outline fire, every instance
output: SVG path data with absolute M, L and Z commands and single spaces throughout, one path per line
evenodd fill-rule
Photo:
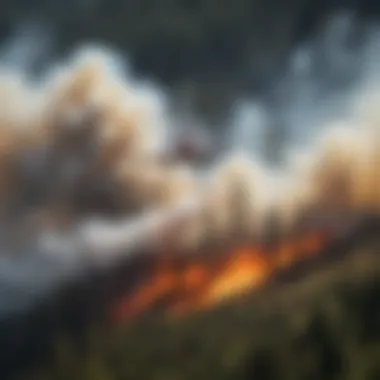
M 242 249 L 236 251 L 225 263 L 223 270 L 218 275 L 212 283 L 206 294 L 207 301 L 212 304 L 219 301 L 230 297 L 243 291 L 259 284 L 266 275 L 268 267 L 265 260 L 255 251 L 248 249 Z
M 273 272 L 282 268 L 291 266 L 295 261 L 316 255 L 327 243 L 329 239 L 326 233 L 314 232 L 305 235 L 286 240 L 269 249 L 261 248 L 247 245 L 214 257 L 187 257 L 183 256 L 169 257 L 160 257 L 154 264 L 151 272 L 132 293 L 124 296 L 112 311 L 113 319 L 118 322 L 135 317 L 154 310 L 162 311 L 174 316 L 178 316 L 199 310 L 210 308 L 217 304 L 245 294 L 258 288 L 266 283 Z

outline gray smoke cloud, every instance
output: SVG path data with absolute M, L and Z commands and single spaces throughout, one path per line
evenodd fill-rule
M 283 165 L 287 152 L 310 145 L 324 129 L 334 122 L 353 118 L 359 99 L 367 96 L 372 87 L 377 88 L 379 81 L 379 64 L 380 29 L 378 23 L 364 23 L 351 11 L 339 11 L 320 26 L 314 37 L 298 46 L 289 56 L 283 77 L 263 97 L 245 98 L 236 103 L 228 136 L 236 148 L 243 146 L 245 150 L 265 158 L 278 148 L 282 153 L 276 161 L 276 165 Z

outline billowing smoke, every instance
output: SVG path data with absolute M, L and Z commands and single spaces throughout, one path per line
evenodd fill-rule
M 32 289 L 41 289 L 37 282 L 50 283 L 48 271 L 56 281 L 61 272 L 67 273 L 61 261 L 70 262 L 69 274 L 83 257 L 74 259 L 69 255 L 71 238 L 63 239 L 65 233 L 83 220 L 89 220 L 101 216 L 109 218 L 127 217 L 152 207 L 166 204 L 178 199 L 180 193 L 190 190 L 195 184 L 189 171 L 182 165 L 165 163 L 164 151 L 169 142 L 170 121 L 166 120 L 165 97 L 146 84 L 133 81 L 113 57 L 99 49 L 90 48 L 79 52 L 67 63 L 54 69 L 50 77 L 38 84 L 30 81 L 22 70 L 4 72 L 0 80 L 1 159 L 0 180 L 1 204 L 2 268 L 7 274 L 3 279 L 9 287 Z M 52 258 L 41 259 L 38 245 L 41 241 L 49 246 L 49 253 L 59 252 L 68 257 L 54 257 L 60 262 L 51 264 Z M 44 263 L 37 266 L 41 271 L 38 275 L 41 281 L 37 281 L 33 265 L 24 264 L 31 261 Z M 27 285 L 23 286 L 18 279 L 21 272 Z M 21 296 L 12 298 L 17 304 Z M 75 246 L 71 251 L 71 256 L 77 251 Z M 60 232 L 59 239 L 53 239 Z
M 170 102 L 164 94 L 149 84 L 136 81 L 113 55 L 98 48 L 80 50 L 67 62 L 57 66 L 39 83 L 32 82 L 23 71 L 5 71 L 0 80 L 0 202 L 2 281 L 11 289 L 23 293 L 12 297 L 19 308 L 61 281 L 93 266 L 106 264 L 128 254 L 138 245 L 147 245 L 158 251 L 165 248 L 194 251 L 206 244 L 217 244 L 234 239 L 261 239 L 267 232 L 269 218 L 277 223 L 282 233 L 289 233 L 306 220 L 317 220 L 321 214 L 333 213 L 353 217 L 380 209 L 379 175 L 380 119 L 377 110 L 376 81 L 363 80 L 358 84 L 353 81 L 350 95 L 335 94 L 333 99 L 342 99 L 336 115 L 324 112 L 335 107 L 322 100 L 316 108 L 318 118 L 309 111 L 317 92 L 331 94 L 327 89 L 312 90 L 319 77 L 304 68 L 278 90 L 284 102 L 275 109 L 277 121 L 283 117 L 287 128 L 292 124 L 306 149 L 299 153 L 292 136 L 286 147 L 291 159 L 275 168 L 266 163 L 260 152 L 271 125 L 270 107 L 265 105 L 265 98 L 252 109 L 249 102 L 242 106 L 240 113 L 240 128 L 231 122 L 233 146 L 218 157 L 218 165 L 195 166 L 189 157 L 196 158 L 203 150 L 193 140 L 179 149 L 186 159 L 176 151 L 176 132 L 183 127 L 178 119 L 171 118 Z M 321 124 L 322 138 L 309 138 L 316 126 Z M 377 33 L 370 33 L 370 48 Z M 346 63 L 340 55 L 334 62 Z M 295 120 L 296 110 L 304 117 Z M 254 129 L 245 123 L 255 122 Z M 363 58 L 370 53 L 364 48 Z M 334 51 L 335 44 L 328 51 Z

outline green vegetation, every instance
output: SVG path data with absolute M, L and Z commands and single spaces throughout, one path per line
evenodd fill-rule
M 59 338 L 56 345 L 55 358 L 51 363 L 34 374 L 25 376 L 23 380 L 186 380 L 272 379 L 297 380 L 329 379 L 372 380 L 380 378 L 380 262 L 378 245 L 356 253 L 342 263 L 332 265 L 294 284 L 261 291 L 244 300 L 237 300 L 232 303 L 176 321 L 151 317 L 118 329 L 90 329 L 84 346 L 76 344 L 74 339 Z

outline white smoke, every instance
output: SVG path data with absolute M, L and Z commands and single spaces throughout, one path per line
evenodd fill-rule
M 270 104 L 265 97 L 240 102 L 228 134 L 229 149 L 216 168 L 206 168 L 203 173 L 181 163 L 167 163 L 161 158 L 172 141 L 176 126 L 169 110 L 167 97 L 155 86 L 135 80 L 114 55 L 94 47 L 81 50 L 70 60 L 57 67 L 37 87 L 25 78 L 26 65 L 4 76 L 0 84 L 0 125 L 2 160 L 0 164 L 0 196 L 3 221 L 2 234 L 11 236 L 2 245 L 0 280 L 21 293 L 13 299 L 32 299 L 31 293 L 41 295 L 62 279 L 92 265 L 103 265 L 139 246 L 165 246 L 166 241 L 172 245 L 194 249 L 207 242 L 234 237 L 259 238 L 264 231 L 266 216 L 274 211 L 283 228 L 291 230 L 300 218 L 316 209 L 359 212 L 380 208 L 380 194 L 377 182 L 380 144 L 376 91 L 380 86 L 376 74 L 376 43 L 380 41 L 378 29 L 370 25 L 364 33 L 366 42 L 360 52 L 344 47 L 355 27 L 348 15 L 338 15 L 325 29 L 325 35 L 302 46 L 294 53 L 283 81 L 276 88 L 276 98 Z M 278 123 L 283 123 L 286 139 L 282 142 L 291 157 L 276 171 L 263 163 L 262 147 L 268 145 L 268 130 Z M 108 221 L 104 211 L 113 207 L 118 211 L 118 220 Z M 8 54 L 13 59 L 29 59 L 26 52 Z M 315 138 L 323 132 L 320 144 Z M 14 240 L 9 233 L 17 231 Z

